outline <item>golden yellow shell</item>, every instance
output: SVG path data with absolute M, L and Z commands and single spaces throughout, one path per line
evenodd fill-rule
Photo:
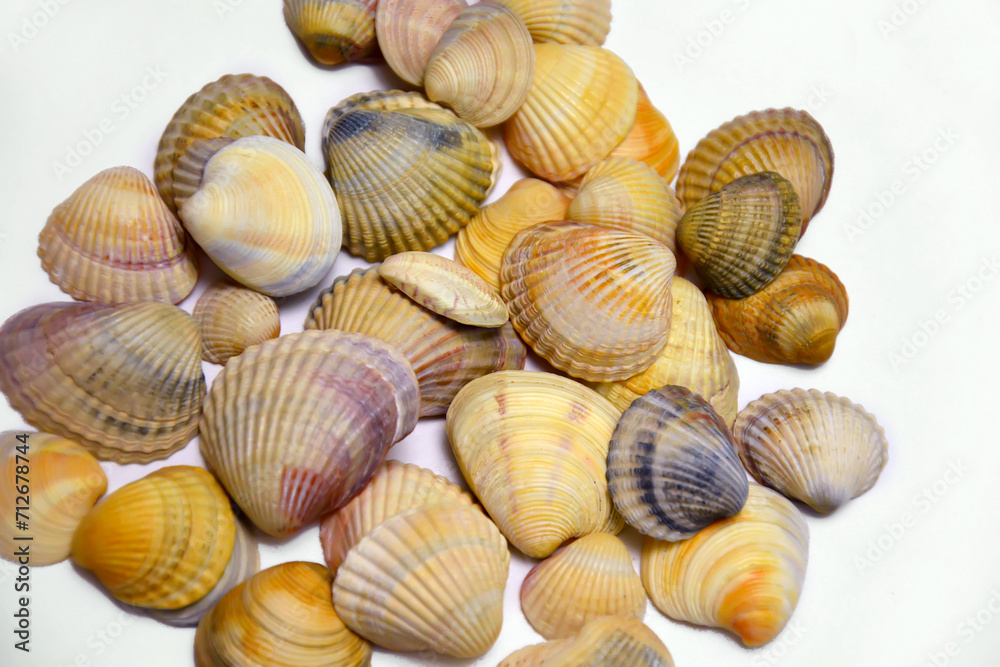
M 283 12 L 286 23 L 294 35 L 301 40 L 313 58 L 324 65 L 336 65 L 366 57 L 376 49 L 375 13 L 378 0 L 284 0 Z
M 208 288 L 199 298 L 192 313 L 201 333 L 203 358 L 208 362 L 224 365 L 229 359 L 242 353 L 246 348 L 277 337 L 280 332 L 280 321 L 277 305 L 273 299 L 250 289 L 227 283 L 219 283 Z
M 511 9 L 524 21 L 535 42 L 548 42 L 602 46 L 610 30 L 611 16 L 611 0 L 606 0 L 496 0 Z
M 499 667 L 613 667 L 635 666 L 650 667 L 675 667 L 670 652 L 656 634 L 639 620 L 610 617 L 593 619 L 575 636 L 534 645 L 516 651 L 500 662 Z
M 634 125 L 624 140 L 612 151 L 611 156 L 631 158 L 645 163 L 658 172 L 669 184 L 677 174 L 680 163 L 679 142 L 667 118 L 655 107 L 640 83 L 636 119 Z
M 414 86 L 422 86 L 424 82 L 424 73 L 432 53 L 447 29 L 467 5 L 466 0 L 379 0 L 377 4 L 376 29 L 380 49 L 391 69 L 401 78 Z

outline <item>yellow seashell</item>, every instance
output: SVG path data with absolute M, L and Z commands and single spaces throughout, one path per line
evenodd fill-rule
M 628 666 L 659 667 L 675 667 L 670 652 L 656 634 L 639 620 L 610 617 L 593 619 L 574 637 L 559 639 L 527 647 L 516 651 L 501 662 L 498 667 L 616 667 Z
M 277 305 L 272 298 L 241 286 L 225 283 L 219 283 L 208 288 L 199 298 L 192 313 L 201 333 L 203 358 L 211 363 L 224 365 L 229 359 L 242 353 L 246 348 L 277 337 L 280 332 L 280 321 Z
M 376 44 L 375 14 L 378 0 L 283 0 L 283 14 L 287 25 L 294 35 L 301 40 L 313 58 L 324 65 L 335 65 L 364 58 L 375 50 Z
M 399 77 L 416 87 L 424 84 L 424 73 L 432 53 L 449 26 L 467 6 L 466 0 L 379 0 L 376 15 L 376 28 L 379 46 L 388 64 Z
M 527 26 L 535 42 L 548 42 L 602 46 L 610 30 L 611 16 L 611 0 L 496 0 L 517 13 Z
M 623 141 L 612 151 L 611 156 L 630 158 L 643 162 L 658 172 L 669 184 L 677 174 L 680 163 L 679 142 L 668 120 L 652 103 L 640 83 L 636 119 L 631 130 Z

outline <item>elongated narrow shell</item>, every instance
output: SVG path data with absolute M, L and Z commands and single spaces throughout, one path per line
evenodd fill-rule
M 360 59 L 372 53 L 376 46 L 375 12 L 378 0 L 284 0 L 283 13 L 287 25 L 294 35 L 301 40 L 313 57 L 322 64 L 335 65 Z
M 477 377 L 501 370 L 523 369 L 528 352 L 509 323 L 497 328 L 485 328 L 463 325 L 427 310 L 385 282 L 378 274 L 379 266 L 366 269 L 356 269 L 351 274 L 337 278 L 332 286 L 319 295 L 305 323 L 304 329 L 335 329 L 373 336 L 399 349 L 409 361 L 417 377 L 420 387 L 421 417 L 444 414 L 454 397 L 463 386 Z
M 193 316 L 201 332 L 203 357 L 206 361 L 224 365 L 229 359 L 242 353 L 246 348 L 277 337 L 280 332 L 280 321 L 277 305 L 272 298 L 241 286 L 224 283 L 219 283 L 208 288 L 199 298 L 194 309 Z
M 376 644 L 397 651 L 427 650 L 461 658 L 471 658 L 484 654 L 495 642 L 501 630 L 503 594 L 506 583 L 510 558 L 506 541 L 494 525 L 478 509 L 466 504 L 446 504 L 417 509 L 391 518 L 375 528 L 352 549 L 337 572 L 333 588 L 334 607 L 347 626 Z
M 612 151 L 611 156 L 630 158 L 643 162 L 651 167 L 669 183 L 676 176 L 680 162 L 679 142 L 667 118 L 655 107 L 640 83 L 636 119 L 632 128 L 624 140 Z
M 834 169 L 834 156 L 831 144 L 822 127 L 808 112 L 786 108 L 751 112 L 725 123 L 700 141 L 687 157 L 681 169 L 677 185 L 678 196 L 687 208 L 742 176 L 765 171 L 775 171 L 791 182 L 800 199 L 803 219 L 801 233 L 805 233 L 809 221 L 823 207 L 829 191 Z
M 29 548 L 31 566 L 43 566 L 58 563 L 69 556 L 73 532 L 107 487 L 106 476 L 95 458 L 75 442 L 56 436 L 34 432 L 7 431 L 0 435 L 0 555 L 16 563 L 19 548 Z M 30 507 L 18 503 L 18 495 L 29 501 Z M 22 494 L 16 491 L 26 484 L 30 492 Z M 23 520 L 27 527 L 18 527 L 19 520 Z
M 521 588 L 521 606 L 527 620 L 537 632 L 548 640 L 574 636 L 591 620 L 605 616 L 642 620 L 646 610 L 646 595 L 639 575 L 635 572 L 628 549 L 617 537 L 604 533 L 594 533 L 580 538 L 533 568 L 525 578 Z
M 766 488 L 751 482 L 747 503 L 737 516 L 716 522 L 687 541 L 667 542 L 646 538 L 642 549 L 641 578 L 652 603 L 670 618 L 705 626 L 723 628 L 737 635 L 749 647 L 761 646 L 774 639 L 787 624 L 798 602 L 804 580 L 808 548 L 808 529 L 799 511 L 788 500 Z
M 561 667 L 571 665 L 575 667 L 620 667 L 626 665 L 649 667 L 675 667 L 670 652 L 656 634 L 639 620 L 610 617 L 593 619 L 575 636 L 534 645 L 516 651 L 500 662 L 499 667 Z
M 233 552 L 235 536 L 234 518 L 226 493 L 205 469 L 188 466 L 172 466 L 157 470 L 109 495 L 84 518 L 75 532 L 72 543 L 72 559 L 77 565 L 92 572 L 116 599 L 131 605 L 154 609 L 179 609 L 200 600 L 214 588 L 221 578 Z
M 562 222 L 541 224 L 518 233 L 505 252 L 501 271 L 502 297 L 506 300 L 514 327 L 534 351 L 559 370 L 590 381 L 624 380 L 649 367 L 666 343 L 670 321 L 670 286 L 675 267 L 674 255 L 664 245 L 647 237 L 580 223 Z
M 556 44 L 535 44 L 536 65 L 532 86 L 523 105 L 503 126 L 504 140 L 512 156 L 541 178 L 553 181 L 567 181 L 585 173 L 608 155 L 625 139 L 635 122 L 638 102 L 638 83 L 633 72 L 618 56 L 600 47 Z
M 432 53 L 447 29 L 467 5 L 466 0 L 379 0 L 376 15 L 376 28 L 379 46 L 388 64 L 399 77 L 411 84 L 421 86 L 424 82 L 424 73 Z
M 688 209 L 677 228 L 678 247 L 688 257 L 699 276 L 711 290 L 729 298 L 740 298 L 754 294 L 770 284 L 785 267 L 792 255 L 800 235 L 801 215 L 798 199 L 790 183 L 775 172 L 761 172 L 735 180 Z
M 546 373 L 507 371 L 489 375 L 469 383 L 456 397 L 448 411 L 446 427 L 454 454 L 467 482 L 504 535 L 524 554 L 537 558 L 547 557 L 569 539 L 597 532 L 618 533 L 624 524 L 613 507 L 606 480 L 607 448 L 617 417 L 613 407 L 593 391 L 569 379 Z
M 819 262 L 794 254 L 784 269 L 773 282 L 755 294 L 741 299 L 729 299 L 708 293 L 708 302 L 720 334 L 730 349 L 737 353 L 762 362 L 789 364 L 822 364 L 832 356 L 837 336 L 848 318 L 848 297 L 845 287 L 831 270 Z
M 767 394 L 746 406 L 737 419 L 734 431 L 740 457 L 755 479 L 787 496 L 804 502 L 819 512 L 829 512 L 872 489 L 886 463 L 888 444 L 883 430 L 874 417 L 861 406 L 826 391 L 795 389 Z
M 66 437 L 86 447 L 95 457 L 123 463 L 146 462 L 164 458 L 185 445 L 196 433 L 206 386 L 201 366 L 201 342 L 194 319 L 178 307 L 153 302 L 111 306 L 89 303 L 49 303 L 23 310 L 7 320 L 0 330 L 0 389 L 26 422 L 48 433 Z
M 306 524 L 342 506 L 367 483 L 391 446 L 414 428 L 419 407 L 419 391 L 411 367 L 397 350 L 375 339 L 350 333 L 308 331 L 283 336 L 252 347 L 230 361 L 215 379 L 205 403 L 200 451 L 234 500 L 260 529 L 274 536 L 288 536 Z
M 199 623 L 194 642 L 195 662 L 198 667 L 231 667 L 237 665 L 282 665 L 288 667 L 319 667 L 329 665 L 341 667 L 364 667 L 370 664 L 372 650 L 370 645 L 347 628 L 333 609 L 329 593 L 333 577 L 326 568 L 318 564 L 300 561 L 280 564 L 265 570 L 243 582 L 224 597 Z
M 610 30 L 611 16 L 611 0 L 496 0 L 517 13 L 527 26 L 535 42 L 549 42 L 601 46 L 604 42 Z

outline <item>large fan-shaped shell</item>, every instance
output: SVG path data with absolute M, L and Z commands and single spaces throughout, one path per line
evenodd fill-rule
M 291 31 L 306 47 L 314 59 L 325 65 L 335 65 L 364 58 L 373 52 L 376 46 L 375 14 L 378 0 L 284 0 L 283 12 L 286 23 Z
M 224 365 L 229 359 L 242 353 L 246 348 L 277 337 L 280 332 L 280 321 L 277 305 L 272 298 L 244 287 L 226 283 L 219 283 L 208 288 L 199 298 L 192 313 L 201 333 L 203 356 L 206 361 Z
M 611 0 L 496 0 L 517 13 L 527 26 L 535 42 L 549 42 L 601 46 L 604 42 L 610 30 L 611 16 Z
M 613 667 L 633 666 L 640 667 L 675 667 L 670 652 L 656 634 L 639 620 L 610 617 L 593 619 L 575 636 L 534 645 L 516 651 L 500 662 L 499 667 Z
M 643 162 L 651 167 L 669 183 L 676 176 L 679 165 L 679 142 L 667 118 L 653 104 L 640 83 L 636 119 L 632 128 L 624 140 L 612 151 L 611 156 L 630 158 Z
M 380 48 L 386 61 L 398 76 L 412 85 L 423 86 L 425 69 L 432 53 L 447 29 L 467 5 L 466 0 L 379 0 L 376 15 L 376 29 Z

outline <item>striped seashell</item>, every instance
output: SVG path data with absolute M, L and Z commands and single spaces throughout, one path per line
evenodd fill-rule
M 376 29 L 380 48 L 391 69 L 403 80 L 415 86 L 423 86 L 424 75 L 429 59 L 448 28 L 467 5 L 466 0 L 379 0 L 376 15 Z
M 631 130 L 623 141 L 612 151 L 611 156 L 631 158 L 647 164 L 655 170 L 669 183 L 675 178 L 680 165 L 679 142 L 669 122 L 662 112 L 653 105 L 644 88 L 640 83 L 636 119 Z
M 593 619 L 575 636 L 534 645 L 516 651 L 501 662 L 498 667 L 557 667 L 572 665 L 576 667 L 617 667 L 628 665 L 647 667 L 675 667 L 670 652 L 656 634 L 639 620 L 610 617 Z
M 193 317 L 198 325 L 202 339 L 202 355 L 207 362 L 224 365 L 231 358 L 237 356 L 249 347 L 277 337 L 280 332 L 280 322 L 277 304 L 272 298 L 249 289 L 228 283 L 219 283 L 210 287 L 199 297 L 193 312 Z
M 534 41 L 540 43 L 549 42 L 598 46 L 603 44 L 610 30 L 611 16 L 611 0 L 496 0 L 518 14 L 528 28 Z
M 304 45 L 314 59 L 323 65 L 336 65 L 361 59 L 371 54 L 376 49 L 376 37 L 375 18 L 378 0 L 283 0 L 283 13 L 285 21 L 291 31 Z

